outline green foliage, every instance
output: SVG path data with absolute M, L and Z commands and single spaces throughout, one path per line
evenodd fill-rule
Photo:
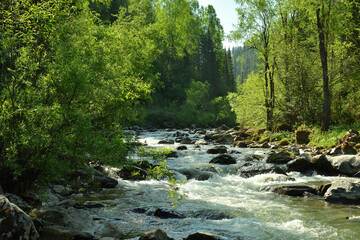
M 314 127 L 312 128 L 312 132 L 310 136 L 310 141 L 309 145 L 320 147 L 331 147 L 336 145 L 337 141 L 345 135 L 350 128 L 355 128 L 359 129 L 359 126 L 339 126 L 341 125 L 337 126 L 330 127 L 329 131 L 324 132 L 323 130 L 322 132 L 320 127 Z
M 53 0 L 35 2 L 18 0 L 1 4 L 2 20 L 8 24 L 2 25 L 0 105 L 1 110 L 0 121 L 0 165 L 5 174 L 0 179 L 10 187 L 14 184 L 18 187 L 11 190 L 17 192 L 25 192 L 34 181 L 45 181 L 62 177 L 66 173 L 84 165 L 91 160 L 100 161 L 104 163 L 123 164 L 126 156 L 132 147 L 127 136 L 121 131 L 121 125 L 132 122 L 137 118 L 140 107 L 150 99 L 151 85 L 156 79 L 156 75 L 152 72 L 152 63 L 157 55 L 153 38 L 154 28 L 148 24 L 147 14 L 138 3 L 120 11 L 115 22 L 110 26 L 98 25 L 98 20 L 89 9 L 87 1 Z
M 258 74 L 252 73 L 244 84 L 239 86 L 238 93 L 230 93 L 228 97 L 231 106 L 236 115 L 238 124 L 246 126 L 264 127 L 266 123 L 266 110 L 264 104 L 265 99 L 261 82 L 261 76 Z
M 165 159 L 168 154 L 173 150 L 170 148 L 153 148 L 139 147 L 136 151 L 141 160 L 150 160 L 155 166 L 149 169 L 148 168 L 148 173 L 149 177 L 153 179 L 160 180 L 166 178 L 168 186 L 168 198 L 173 200 L 172 204 L 174 207 L 177 206 L 178 202 L 182 200 L 188 196 L 180 193 L 179 184 L 186 182 L 184 181 L 175 179 L 173 174 L 167 167 Z

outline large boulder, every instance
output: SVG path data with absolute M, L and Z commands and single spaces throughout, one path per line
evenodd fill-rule
M 220 240 L 220 238 L 215 235 L 207 233 L 199 232 L 192 234 L 182 240 Z
M 307 186 L 280 186 L 278 187 L 272 188 L 271 191 L 278 194 L 284 195 L 297 197 L 301 197 L 311 195 L 317 195 L 318 193 L 319 192 L 315 189 Z
M 108 176 L 104 175 L 105 176 L 95 176 L 93 179 L 92 184 L 96 186 L 98 185 L 102 188 L 115 188 L 117 186 L 118 182 L 117 180 Z
M 153 229 L 146 233 L 138 239 L 141 240 L 173 240 L 173 239 L 168 237 L 167 235 L 163 230 L 159 229 Z
M 310 141 L 309 136 L 311 133 L 311 131 L 305 128 L 300 128 L 302 127 L 298 128 L 295 132 L 295 137 L 297 145 L 298 144 L 308 144 Z
M 311 160 L 312 165 L 313 163 L 314 168 L 318 174 L 329 176 L 334 176 L 338 175 L 338 173 L 333 167 L 331 163 L 325 155 L 316 155 L 318 156 L 314 156 Z
M 204 181 L 210 179 L 213 175 L 213 173 L 199 170 L 198 169 L 188 168 L 183 168 L 181 169 L 177 169 L 176 171 L 186 176 L 187 180 L 194 179 L 200 181 Z
M 171 212 L 167 210 L 162 209 L 158 209 L 154 212 L 154 216 L 155 216 L 162 219 L 179 219 L 183 218 L 183 216 L 177 213 Z
M 334 157 L 328 156 L 327 158 L 331 164 L 334 169 L 340 174 L 343 174 L 349 176 L 353 176 L 360 171 L 360 156 L 356 155 L 357 156 L 349 155 L 342 155 L 338 156 L 332 156 Z
M 250 162 L 252 163 L 247 163 L 243 165 L 243 166 L 239 168 L 238 173 L 241 177 L 248 178 L 261 174 L 274 173 L 282 174 L 286 175 L 284 171 L 280 168 L 272 164 L 268 164 L 260 162 Z
M 82 239 L 92 239 L 94 234 L 93 225 L 93 221 L 92 217 L 88 211 L 71 207 L 64 207 L 56 206 L 58 207 L 44 208 L 39 210 L 35 212 L 38 218 L 43 221 L 43 227 L 41 233 L 40 231 L 41 236 L 46 236 L 46 238 L 42 237 L 42 239 L 81 239 L 74 236 L 82 236 L 81 240 Z
M 325 201 L 333 203 L 346 204 L 360 204 L 360 182 L 351 182 L 347 180 L 338 180 L 340 181 L 333 182 L 329 188 L 327 190 L 324 196 L 325 197 Z
M 210 162 L 211 163 L 219 164 L 224 165 L 236 164 L 237 162 L 235 158 L 231 156 L 226 154 L 221 154 L 223 155 L 220 155 L 212 159 Z
M 304 157 L 299 157 L 287 163 L 287 167 L 289 172 L 294 171 L 304 173 L 308 173 L 314 170 L 314 166 L 308 158 Z
M 174 140 L 167 138 L 165 138 L 161 140 L 157 143 L 160 144 L 173 144 L 176 142 Z
M 294 155 L 286 151 L 276 152 L 273 151 L 269 153 L 269 154 L 266 158 L 266 162 L 268 163 L 281 164 L 285 164 L 294 159 Z
M 207 150 L 207 153 L 212 154 L 223 154 L 228 152 L 226 147 L 224 146 L 217 146 L 219 147 L 212 148 Z
M 16 195 L 8 193 L 4 193 L 5 196 L 9 201 L 17 206 L 25 212 L 30 212 L 31 208 L 27 202 L 25 201 L 20 197 Z
M 124 166 L 118 173 L 119 177 L 120 177 L 125 180 L 146 180 L 146 179 L 148 175 L 148 170 L 154 167 L 154 165 L 146 161 L 139 161 L 141 162 L 137 162 L 130 165 Z
M 39 239 L 39 235 L 31 218 L 21 209 L 16 205 L 10 202 L 4 195 L 0 195 L 0 239 L 16 239 L 31 240 L 35 240 Z

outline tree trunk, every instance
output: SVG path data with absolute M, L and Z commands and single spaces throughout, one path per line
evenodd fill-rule
M 319 39 L 319 49 L 321 61 L 323 76 L 323 104 L 322 121 L 322 125 L 321 129 L 322 131 L 326 131 L 329 129 L 330 121 L 331 108 L 330 101 L 329 78 L 328 74 L 328 70 L 327 53 L 325 45 L 325 40 L 324 27 L 321 21 L 320 14 L 320 8 L 318 8 L 316 13 L 317 17 L 317 23 Z

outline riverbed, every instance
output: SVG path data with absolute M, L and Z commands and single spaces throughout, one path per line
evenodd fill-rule
M 212 176 L 209 180 L 202 181 L 191 179 L 180 185 L 180 193 L 188 196 L 178 203 L 177 207 L 172 207 L 172 200 L 167 198 L 169 184 L 165 181 L 148 180 L 142 181 L 132 181 L 119 179 L 117 188 L 91 195 L 88 200 L 98 201 L 105 205 L 105 208 L 90 210 L 99 225 L 109 223 L 126 235 L 128 239 L 138 239 L 138 236 L 151 229 L 161 228 L 171 237 L 177 240 L 196 232 L 205 232 L 217 235 L 225 240 L 252 239 L 357 239 L 360 234 L 360 208 L 356 206 L 349 206 L 326 203 L 323 198 L 318 196 L 301 197 L 291 197 L 277 194 L 266 190 L 273 186 L 296 185 L 304 185 L 317 188 L 322 184 L 345 178 L 341 177 L 328 177 L 315 174 L 305 175 L 295 172 L 287 173 L 293 179 L 277 174 L 263 174 L 248 178 L 242 178 L 237 173 L 237 169 L 245 163 L 245 158 L 254 154 L 264 156 L 270 149 L 261 149 L 241 148 L 226 146 L 231 156 L 236 158 L 237 164 L 227 165 L 210 164 L 209 162 L 215 155 L 206 152 L 214 144 L 202 145 L 198 148 L 193 144 L 157 144 L 161 139 L 166 138 L 175 139 L 175 131 L 159 131 L 152 132 L 144 131 L 135 133 L 139 141 L 155 148 L 170 147 L 174 149 L 181 145 L 187 146 L 187 150 L 177 151 L 179 157 L 167 159 L 168 168 L 174 171 L 178 180 L 187 178 L 176 171 L 180 169 L 194 169 L 211 172 Z M 156 209 L 161 209 L 178 214 L 183 218 L 164 219 L 154 216 Z M 189 137 L 194 140 L 201 139 L 205 136 L 191 131 Z

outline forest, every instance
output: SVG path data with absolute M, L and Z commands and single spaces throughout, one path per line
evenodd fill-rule
M 127 154 L 134 149 L 128 136 L 123 130 L 126 126 L 137 125 L 156 128 L 197 126 L 202 127 L 213 127 L 225 124 L 231 126 L 237 124 L 248 127 L 265 127 L 271 131 L 284 122 L 292 127 L 303 125 L 319 125 L 325 132 L 332 125 L 355 125 L 360 118 L 359 97 L 360 65 L 360 2 L 355 0 L 236 0 L 238 7 L 237 29 L 229 37 L 243 42 L 244 46 L 232 49 L 223 49 L 224 31 L 213 7 L 200 7 L 197 0 L 5 0 L 0 3 L 1 36 L 0 127 L 0 183 L 15 181 L 21 192 L 38 179 L 45 181 L 60 177 L 71 170 L 92 161 L 100 161 L 105 164 L 125 164 Z

